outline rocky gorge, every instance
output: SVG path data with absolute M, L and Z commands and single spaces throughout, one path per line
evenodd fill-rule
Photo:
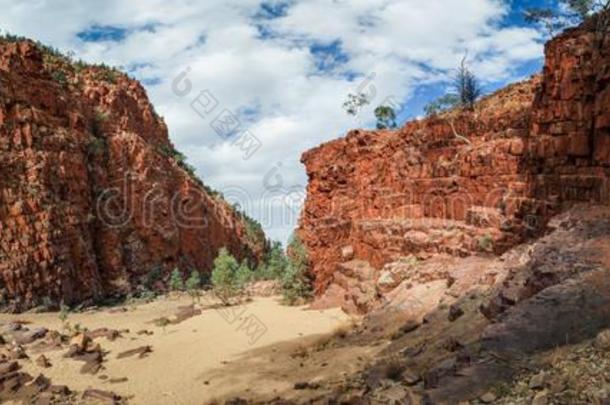
M 211 190 L 203 185 L 170 142 L 167 127 L 149 102 L 144 89 L 138 82 L 107 66 L 93 66 L 74 62 L 50 49 L 27 40 L 0 41 L 0 293 L 3 302 L 10 310 L 19 311 L 45 303 L 57 306 L 60 302 L 70 305 L 95 302 L 104 297 L 129 294 L 154 273 L 156 280 L 147 280 L 151 288 L 162 288 L 171 270 L 178 267 L 186 274 L 192 270 L 208 271 L 220 248 L 224 246 L 239 259 L 248 259 L 255 265 L 261 258 L 267 246 L 262 231 L 251 227 L 246 218 Z
M 261 262 L 269 247 L 261 230 L 200 181 L 170 141 L 166 127 L 138 82 L 109 67 L 80 64 L 29 40 L 0 41 L 0 285 L 5 313 L 0 320 L 0 400 L 39 403 L 386 404 L 609 404 L 610 393 L 610 36 L 600 36 L 586 23 L 557 36 L 546 45 L 543 72 L 484 97 L 471 108 L 458 108 L 407 123 L 397 130 L 354 130 L 301 155 L 310 182 L 296 235 L 314 294 L 306 306 L 287 306 L 275 296 L 285 283 L 285 278 L 249 283 L 232 302 L 210 291 L 189 295 L 179 290 L 145 301 L 124 300 L 107 307 L 100 303 L 107 297 L 126 296 L 145 285 L 165 293 L 172 269 L 199 270 L 206 275 L 222 246 L 240 261 Z M 70 313 L 27 311 L 38 305 L 77 307 Z M 297 279 L 305 296 L 311 287 Z

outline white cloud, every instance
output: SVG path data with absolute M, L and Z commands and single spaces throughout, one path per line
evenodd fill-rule
M 468 49 L 471 66 L 484 80 L 495 82 L 512 79 L 516 67 L 542 55 L 539 33 L 532 29 L 498 24 L 508 13 L 506 3 L 496 0 L 295 0 L 284 15 L 273 19 L 254 18 L 264 0 L 186 0 L 112 1 L 40 0 L 24 2 L 1 0 L 0 27 L 17 34 L 29 36 L 65 50 L 71 50 L 85 60 L 136 68 L 135 75 L 150 81 L 149 94 L 157 109 L 166 118 L 171 138 L 197 168 L 206 183 L 231 195 L 248 195 L 250 202 L 242 201 L 242 205 L 263 222 L 271 236 L 285 240 L 295 224 L 296 215 L 284 215 L 282 197 L 270 198 L 263 185 L 270 172 L 275 180 L 280 173 L 285 194 L 303 188 L 307 180 L 298 159 L 303 151 L 342 134 L 357 123 L 342 111 L 341 106 L 348 92 L 354 89 L 363 78 L 372 73 L 377 96 L 372 106 L 389 95 L 406 102 L 418 85 L 443 80 Z M 217 136 L 209 125 L 209 119 L 202 119 L 188 105 L 198 90 L 210 89 L 223 108 L 242 113 L 241 118 L 264 145 L 251 159 L 244 161 L 238 148 Z M 119 27 L 126 30 L 126 38 L 119 42 L 83 42 L 76 34 L 94 25 Z M 318 70 L 318 61 L 308 48 L 313 44 L 328 46 L 335 43 L 347 59 L 328 72 Z M 172 93 L 171 84 L 176 75 L 187 67 L 191 69 L 189 78 L 195 88 L 190 96 L 181 98 Z M 369 109 L 364 119 L 369 124 L 372 117 Z

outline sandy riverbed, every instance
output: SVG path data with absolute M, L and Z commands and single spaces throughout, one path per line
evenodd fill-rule
M 207 309 L 201 314 L 178 324 L 164 327 L 153 324 L 152 319 L 172 316 L 179 306 L 189 305 L 191 301 L 188 297 L 162 299 L 146 304 L 127 308 L 126 312 L 111 312 L 107 309 L 86 313 L 72 313 L 67 320 L 92 330 L 103 327 L 120 330 L 129 329 L 121 338 L 111 342 L 104 338 L 97 340 L 108 353 L 105 357 L 104 368 L 95 375 L 80 374 L 81 362 L 63 358 L 64 350 L 45 352 L 53 367 L 42 369 L 34 363 L 35 355 L 23 362 L 24 370 L 33 375 L 43 372 L 55 384 L 63 384 L 78 392 L 91 387 L 116 392 L 134 404 L 202 404 L 230 394 L 252 393 L 272 394 L 289 388 L 293 382 L 276 378 L 266 381 L 264 388 L 253 382 L 261 377 L 252 367 L 256 353 L 279 343 L 296 342 L 310 336 L 327 334 L 348 323 L 350 318 L 339 310 L 311 311 L 301 307 L 282 306 L 276 298 L 258 298 L 244 306 L 223 310 Z M 18 320 L 31 322 L 33 326 L 42 326 L 60 331 L 62 323 L 56 313 L 0 315 L 0 323 Z M 153 352 L 145 358 L 131 357 L 117 360 L 117 354 L 144 345 L 152 345 Z M 119 379 L 127 376 L 127 382 L 109 383 L 109 379 Z M 144 329 L 152 331 L 152 335 L 138 335 L 137 332 Z M 109 376 L 105 381 L 99 376 Z

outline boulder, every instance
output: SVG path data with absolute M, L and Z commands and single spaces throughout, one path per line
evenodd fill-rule
M 606 329 L 598 334 L 595 340 L 594 344 L 597 349 L 604 351 L 610 351 L 610 329 Z
M 77 335 L 73 336 L 70 340 L 70 344 L 71 346 L 75 346 L 78 350 L 83 351 L 87 346 L 91 339 L 84 333 L 78 333 Z

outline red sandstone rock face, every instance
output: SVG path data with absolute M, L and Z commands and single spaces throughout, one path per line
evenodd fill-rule
M 257 262 L 265 250 L 264 242 L 248 239 L 244 221 L 227 203 L 205 191 L 167 152 L 173 150 L 165 124 L 155 113 L 141 85 L 123 75 L 100 68 L 85 67 L 79 70 L 26 41 L 0 44 L 0 287 L 4 298 L 12 302 L 14 310 L 31 307 L 47 297 L 50 301 L 72 303 L 92 300 L 116 293 L 127 293 L 156 267 L 166 272 L 175 267 L 208 271 L 220 247 L 225 246 L 237 257 Z
M 608 202 L 608 179 L 610 172 L 610 42 L 599 48 L 593 47 L 591 36 L 580 30 L 573 30 L 549 43 L 546 50 L 546 65 L 542 76 L 506 88 L 482 100 L 474 111 L 458 111 L 410 123 L 396 131 L 352 131 L 344 138 L 327 143 L 305 153 L 302 158 L 309 177 L 307 198 L 300 223 L 299 234 L 309 252 L 318 295 L 325 291 L 341 263 L 356 260 L 368 262 L 378 271 L 386 264 L 412 254 L 422 259 L 441 252 L 463 257 L 478 252 L 502 252 L 527 238 L 543 231 L 548 218 L 575 202 Z

